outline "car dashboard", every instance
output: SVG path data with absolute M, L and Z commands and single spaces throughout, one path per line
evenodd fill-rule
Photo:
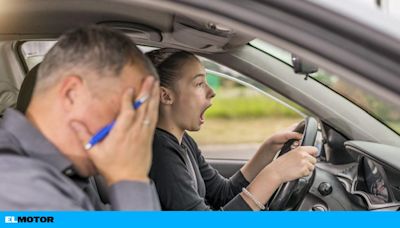
M 344 144 L 346 150 L 351 156 L 355 158 L 352 162 L 344 164 L 333 164 L 322 159 L 317 163 L 315 175 L 309 190 L 308 194 L 298 206 L 297 210 L 325 211 L 338 210 L 378 210 L 395 211 L 400 210 L 400 148 L 375 143 L 359 141 L 346 141 Z
M 394 194 L 394 187 L 390 184 L 383 166 L 372 160 L 366 157 L 361 157 L 358 166 L 357 175 L 352 183 L 351 194 L 357 194 L 365 199 L 369 209 L 378 209 L 382 207 L 388 207 L 396 205 L 400 205 Z

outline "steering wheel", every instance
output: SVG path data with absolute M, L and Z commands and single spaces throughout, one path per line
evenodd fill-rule
M 304 198 L 308 191 L 314 178 L 315 174 L 315 168 L 309 176 L 281 184 L 281 185 L 273 195 L 267 206 L 268 206 L 269 210 L 283 210 L 292 209 Z M 302 146 L 314 146 L 318 129 L 318 124 L 316 119 L 312 117 L 308 117 L 295 128 L 294 132 L 304 133 L 300 144 Z M 282 148 L 279 153 L 277 157 L 281 156 L 291 150 L 291 146 L 295 140 L 292 139 L 287 141 Z

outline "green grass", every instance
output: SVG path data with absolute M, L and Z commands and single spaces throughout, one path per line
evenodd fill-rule
M 248 119 L 244 118 L 240 119 L 207 119 L 199 132 L 188 132 L 196 141 L 200 145 L 229 144 L 256 143 L 260 143 L 269 137 L 274 133 L 294 124 L 300 122 L 303 118 L 297 118 L 268 117 L 264 118 L 258 118 Z
M 213 101 L 213 105 L 206 113 L 206 117 L 211 118 L 224 118 L 228 119 L 239 118 L 250 118 L 271 117 L 275 117 L 298 118 L 299 116 L 297 113 L 290 109 L 277 102 L 262 95 L 244 96 L 218 97 L 218 95 Z

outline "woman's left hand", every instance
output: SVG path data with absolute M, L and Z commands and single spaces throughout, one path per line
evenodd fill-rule
M 274 134 L 266 140 L 264 142 L 260 147 L 257 152 L 241 170 L 246 179 L 249 181 L 253 180 L 256 175 L 267 165 L 272 161 L 276 154 L 283 146 L 289 139 L 301 140 L 302 134 L 293 131 L 298 124 L 297 123 L 293 125 Z M 300 143 L 296 142 L 295 141 L 294 145 L 298 145 Z
M 278 150 L 281 149 L 284 144 L 289 140 L 294 139 L 298 141 L 302 139 L 302 134 L 295 132 L 290 131 L 286 131 L 284 132 L 278 132 L 273 135 L 265 141 L 259 149 L 259 152 L 264 153 L 272 153 L 275 155 Z M 298 144 L 298 142 L 295 142 L 294 145 Z

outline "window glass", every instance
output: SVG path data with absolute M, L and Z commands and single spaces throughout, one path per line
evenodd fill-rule
M 293 66 L 292 64 L 291 57 L 291 53 L 288 52 L 275 46 L 268 43 L 262 41 L 258 39 L 254 39 L 249 43 L 253 46 L 276 58 L 282 61 L 291 66 Z
M 44 56 L 53 46 L 57 41 L 27 41 L 22 44 L 20 50 L 28 70 L 32 69 L 35 65 L 43 61 Z M 155 49 L 154 47 L 140 46 L 139 47 L 143 52 L 147 52 Z
M 327 86 L 348 99 L 365 110 L 386 125 L 399 134 L 400 134 L 400 111 L 399 107 L 368 92 L 359 87 L 332 74 L 323 70 L 319 70 L 319 71 L 311 75 L 315 79 Z
M 197 140 L 205 156 L 210 158 L 247 159 L 255 152 L 261 142 L 267 138 L 273 133 L 302 120 L 304 116 L 304 111 L 300 107 L 261 84 L 229 68 L 204 58 L 199 57 L 206 69 L 207 73 L 207 80 L 209 84 L 215 91 L 217 95 L 213 100 L 213 105 L 206 113 L 206 121 L 202 128 L 199 132 L 193 132 L 189 133 Z M 44 56 L 47 52 L 57 41 L 27 41 L 21 47 L 21 51 L 26 64 L 29 70 L 42 61 Z M 156 49 L 152 47 L 138 46 L 142 51 L 146 52 Z M 285 54 L 285 53 L 277 49 L 277 53 Z
M 198 142 L 205 157 L 210 158 L 247 159 L 255 152 L 261 143 L 275 132 L 301 121 L 304 117 L 304 110 L 292 102 L 276 93 L 270 89 L 243 75 L 222 65 L 206 59 L 201 58 L 207 72 L 207 80 L 210 86 L 215 90 L 216 94 L 212 101 L 213 105 L 206 111 L 206 120 L 200 131 L 188 133 Z
M 23 57 L 28 70 L 32 69 L 32 68 L 43 60 L 44 56 L 56 42 L 57 41 L 27 41 L 29 42 L 24 42 L 21 46 L 21 53 Z
M 320 68 L 316 73 L 311 74 L 312 78 L 323 84 L 346 98 L 369 113 L 377 119 L 396 132 L 400 135 L 400 108 L 388 101 L 382 99 L 368 92 L 356 85 L 348 81 L 342 79 Z M 257 39 L 250 42 L 251 45 L 263 51 L 268 54 L 273 56 L 290 65 L 291 65 L 290 53 Z

